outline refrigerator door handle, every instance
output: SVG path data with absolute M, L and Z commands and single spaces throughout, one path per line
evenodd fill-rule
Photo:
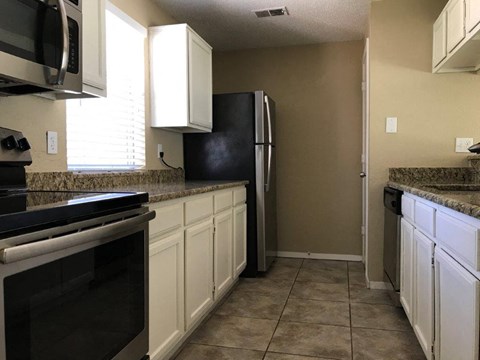
M 273 142 L 272 130 L 271 113 L 269 99 L 267 95 L 266 97 L 265 95 L 264 100 L 266 106 L 268 122 L 268 140 L 269 144 L 272 144 Z
M 270 188 L 271 177 L 271 173 L 272 155 L 272 145 L 268 145 L 268 157 L 267 174 L 265 188 L 265 192 L 269 192 Z

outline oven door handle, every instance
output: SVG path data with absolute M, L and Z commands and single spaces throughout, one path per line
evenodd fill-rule
M 61 60 L 57 75 L 52 77 L 50 81 L 52 85 L 63 85 L 68 67 L 69 55 L 69 34 L 68 19 L 65 5 L 64 0 L 56 0 L 59 13 L 61 21 L 62 33 L 62 45 Z
M 9 264 L 25 260 L 59 251 L 68 249 L 73 247 L 91 242 L 102 240 L 106 243 L 114 240 L 119 234 L 136 226 L 147 222 L 155 218 L 155 211 L 151 211 L 144 214 L 118 222 L 109 224 L 96 228 L 85 230 L 80 232 L 46 240 L 41 240 L 36 242 L 5 248 L 0 251 L 0 262 L 4 264 Z

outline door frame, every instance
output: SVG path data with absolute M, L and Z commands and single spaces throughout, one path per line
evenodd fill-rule
M 369 106 L 370 94 L 370 63 L 369 42 L 369 38 L 366 37 L 362 62 L 362 153 L 361 157 L 362 171 L 366 176 L 362 178 L 362 226 L 361 230 L 362 238 L 362 260 L 365 265 L 366 277 L 368 280 L 368 228 L 368 219 L 369 221 L 368 213 L 369 195 L 368 197 L 369 161 L 369 122 L 370 110 Z

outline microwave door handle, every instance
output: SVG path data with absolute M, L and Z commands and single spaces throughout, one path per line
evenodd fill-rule
M 80 245 L 89 243 L 94 241 L 101 240 L 105 243 L 117 239 L 120 234 L 131 229 L 136 226 L 146 223 L 155 217 L 155 212 L 151 211 L 141 215 L 115 223 L 109 224 L 96 228 L 90 229 L 67 235 L 16 246 L 5 248 L 0 251 L 0 263 L 7 264 L 13 263 L 29 259 L 59 251 L 64 250 Z
M 62 27 L 62 42 L 63 46 L 61 63 L 57 75 L 52 77 L 51 81 L 50 81 L 52 85 L 63 85 L 65 78 L 68 66 L 69 54 L 69 32 L 67 15 L 64 0 L 56 0 L 58 7 L 60 15 Z

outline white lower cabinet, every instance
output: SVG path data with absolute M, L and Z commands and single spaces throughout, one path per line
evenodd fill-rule
M 448 360 L 452 359 L 459 360 L 467 360 L 478 359 L 479 355 L 479 280 L 466 270 L 444 251 L 437 248 L 435 252 L 435 284 L 436 304 L 435 314 L 436 332 L 435 337 L 436 359 Z
M 400 301 L 411 324 L 413 325 L 413 291 L 414 281 L 413 276 L 414 270 L 413 266 L 414 234 L 414 227 L 409 222 L 402 218 L 401 223 L 401 263 L 400 270 L 401 268 L 400 287 Z
M 149 273 L 154 276 L 149 276 L 149 335 L 150 349 L 154 349 L 150 353 L 151 358 L 159 358 L 171 349 L 180 339 L 184 333 L 184 243 L 183 232 L 180 231 L 163 238 L 157 237 L 152 238 L 149 248 Z
M 425 354 L 427 359 L 432 359 L 432 349 L 434 333 L 434 270 L 433 266 L 434 246 L 434 242 L 419 231 L 415 229 L 413 239 L 414 237 L 414 288 L 413 293 L 415 294 L 414 299 L 413 326 L 415 332 Z
M 215 295 L 215 299 L 216 299 L 228 290 L 234 281 L 233 272 L 233 231 L 232 210 L 229 209 L 214 217 L 214 224 L 215 228 L 214 237 L 214 273 Z
M 480 220 L 465 215 L 409 194 L 404 194 L 405 199 L 402 203 L 414 202 L 414 214 L 419 208 L 421 213 L 407 219 L 403 218 L 401 224 L 401 284 L 400 297 L 402 305 L 412 325 L 418 340 L 425 353 L 427 359 L 444 360 L 478 360 L 480 341 L 480 274 L 476 259 L 480 230 Z M 435 229 L 427 235 L 421 229 L 431 229 Z M 432 216 L 416 216 L 431 212 Z
M 185 232 L 185 298 L 186 330 L 190 329 L 193 324 L 209 309 L 212 304 L 214 299 L 213 278 L 213 224 L 211 219 L 210 219 L 188 229 Z
M 236 206 L 233 210 L 233 267 L 234 277 L 238 277 L 243 270 L 244 270 L 246 266 L 247 248 L 247 234 L 246 230 L 247 220 L 247 204 L 242 204 L 244 205 Z

